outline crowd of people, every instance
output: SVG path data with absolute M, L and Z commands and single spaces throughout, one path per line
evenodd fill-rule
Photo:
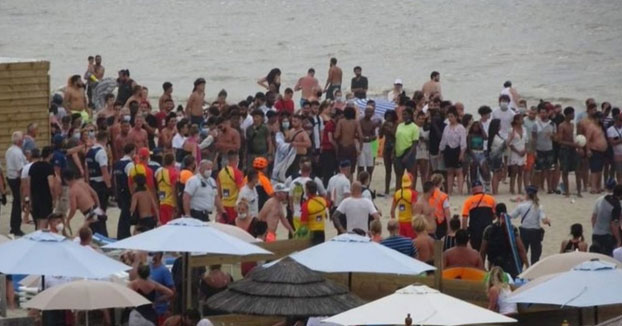
M 332 224 L 339 233 L 355 232 L 422 261 L 433 263 L 435 238 L 443 241 L 445 267 L 461 266 L 484 269 L 486 261 L 515 277 L 523 267 L 538 261 L 542 251 L 543 225 L 552 225 L 539 204 L 538 193 L 570 195 L 569 173 L 574 171 L 577 198 L 584 191 L 599 193 L 609 191 L 594 204 L 592 249 L 612 256 L 621 243 L 619 223 L 622 173 L 622 114 L 605 101 L 598 107 L 594 99 L 587 99 L 585 111 L 575 114 L 575 109 L 543 101 L 530 107 L 508 80 L 498 96 L 498 107 L 480 106 L 476 117 L 465 112 L 464 104 L 443 98 L 439 72 L 432 72 L 429 80 L 409 97 L 398 78 L 386 98 L 395 107 L 379 116 L 375 101 L 368 98 L 368 80 L 357 65 L 348 92 L 343 82 L 343 72 L 336 59 L 331 57 L 326 84 L 322 87 L 312 67 L 292 88 L 281 89 L 281 71 L 275 68 L 257 82 L 266 89 L 238 102 L 229 101 L 226 90 L 221 90 L 214 101 L 206 101 L 206 79 L 197 78 L 184 106 L 174 102 L 172 83 L 164 81 L 160 98 L 152 104 L 148 89 L 132 79 L 128 69 L 118 71 L 117 94 L 104 94 L 102 107 L 96 107 L 94 90 L 105 75 L 101 55 L 90 59 L 85 76 L 71 75 L 63 94 L 54 94 L 50 106 L 51 145 L 37 141 L 37 124 L 12 134 L 12 145 L 6 152 L 6 175 L 13 198 L 9 233 L 22 236 L 21 224 L 34 222 L 37 229 L 48 229 L 49 216 L 62 216 L 60 230 L 72 235 L 71 222 L 78 210 L 83 216 L 84 228 L 108 237 L 107 212 L 110 203 L 121 209 L 115 237 L 122 239 L 130 236 L 133 229 L 143 232 L 183 216 L 235 225 L 264 241 L 276 241 L 279 224 L 287 230 L 290 237 L 309 237 L 314 245 L 325 241 L 327 227 Z M 523 202 L 510 212 L 493 198 L 507 177 L 511 194 L 527 194 Z M 580 224 L 571 226 L 573 238 L 562 243 L 561 251 L 588 250 Z M 140 269 L 131 286 L 148 297 L 159 288 L 148 282 L 149 270 Z M 389 237 L 382 239 L 381 213 L 373 201 L 382 196 L 392 201 L 387 228 Z M 377 156 L 382 156 L 385 171 L 384 189 L 370 189 Z M 465 182 L 471 194 L 462 205 L 461 216 L 451 216 L 450 196 L 465 193 Z M 520 219 L 520 229 L 507 226 L 509 219 Z M 300 92 L 300 103 L 293 102 L 294 92 Z M 366 100 L 364 107 L 358 108 L 356 99 Z M 2 178 L 0 193 L 8 193 Z

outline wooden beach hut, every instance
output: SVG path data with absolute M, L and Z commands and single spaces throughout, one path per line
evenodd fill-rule
M 50 63 L 47 61 L 31 59 L 20 59 L 0 57 L 0 151 L 3 162 L 5 150 L 11 145 L 11 136 L 14 131 L 25 131 L 27 126 L 31 123 L 38 123 L 38 134 L 37 141 L 39 145 L 49 144 L 50 140 L 49 117 L 50 78 L 49 73 Z

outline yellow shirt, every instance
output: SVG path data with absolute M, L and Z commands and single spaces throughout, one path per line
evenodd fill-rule
M 156 173 L 156 179 L 160 204 L 161 205 L 165 204 L 176 208 L 176 198 L 175 193 L 177 178 L 177 171 L 173 168 L 160 168 Z
M 220 186 L 222 202 L 223 206 L 228 207 L 235 207 L 238 197 L 239 189 L 238 184 L 236 181 L 236 171 L 231 167 L 226 165 L 218 174 L 218 182 Z M 242 182 L 241 176 L 239 179 L 240 183 Z
M 309 231 L 325 231 L 325 221 L 328 217 L 327 203 L 325 199 L 319 196 L 315 196 L 310 198 L 304 202 L 301 208 L 302 213 L 301 220 L 301 224 L 305 225 L 306 224 Z
M 417 193 L 409 188 L 402 188 L 395 192 L 394 197 L 394 202 L 398 210 L 398 221 L 401 223 L 410 223 L 413 215 L 412 208 L 413 203 L 415 203 L 417 199 Z

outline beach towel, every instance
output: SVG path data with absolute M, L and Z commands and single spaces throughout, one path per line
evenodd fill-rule
M 296 157 L 296 151 L 289 143 L 285 142 L 285 138 L 283 133 L 279 132 L 275 135 L 276 145 L 276 149 L 274 161 L 274 165 L 271 177 L 273 183 L 284 183 L 286 179 L 286 172 L 291 164 L 293 163 Z

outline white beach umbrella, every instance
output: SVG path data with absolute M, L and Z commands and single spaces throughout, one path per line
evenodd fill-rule
M 255 245 L 248 243 L 228 234 L 209 224 L 193 218 L 179 218 L 171 221 L 164 225 L 140 234 L 107 245 L 102 248 L 117 249 L 127 249 L 140 250 L 154 252 L 181 252 L 188 253 L 192 252 L 203 253 L 242 256 L 260 254 L 270 255 L 272 253 Z
M 113 274 L 128 270 L 132 267 L 121 263 L 89 248 L 82 246 L 63 236 L 45 231 L 36 231 L 17 239 L 0 244 L 0 272 L 7 274 L 26 274 L 89 278 L 94 279 L 108 277 Z
M 577 307 L 590 307 L 622 303 L 622 270 L 617 268 L 615 264 L 597 260 L 581 263 L 570 271 L 552 275 L 548 275 L 530 282 L 508 297 L 509 302 L 521 303 L 544 304 Z
M 21 306 L 25 308 L 32 308 L 42 310 L 94 310 L 112 308 L 134 307 L 152 303 L 135 291 L 125 286 L 106 281 L 84 280 L 79 280 L 51 287 L 40 293 Z
M 413 325 L 471 325 L 509 323 L 514 323 L 516 320 L 458 299 L 441 293 L 424 285 L 410 285 L 395 292 L 395 293 L 326 319 L 323 321 L 343 325 L 403 325 L 406 317 L 409 313 Z
M 261 241 L 255 238 L 251 234 L 240 228 L 236 226 L 223 223 L 215 222 L 207 222 L 208 225 L 217 229 L 229 235 L 248 243 L 257 243 Z
M 323 243 L 290 255 L 292 259 L 313 270 L 328 273 L 371 273 L 388 274 L 417 275 L 429 271 L 435 270 L 435 267 L 427 264 L 380 244 L 373 242 L 369 238 L 353 234 L 343 234 Z
M 614 264 L 619 268 L 622 268 L 622 264 L 613 258 L 602 254 L 576 251 L 575 252 L 555 254 L 542 259 L 521 273 L 519 277 L 524 279 L 533 280 L 541 277 L 547 275 L 569 271 L 581 263 L 597 259 L 603 262 L 608 262 Z

